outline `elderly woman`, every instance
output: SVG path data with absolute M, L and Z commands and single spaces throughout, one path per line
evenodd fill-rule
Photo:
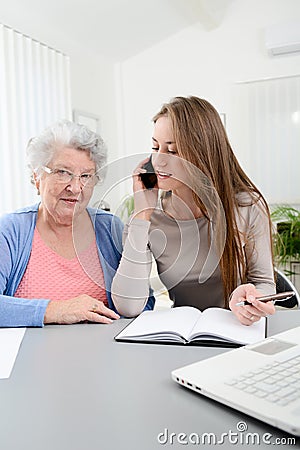
M 113 276 L 118 266 L 121 254 L 122 224 L 118 218 L 107 212 L 95 210 L 87 207 L 95 185 L 99 179 L 99 174 L 106 161 L 106 149 L 102 138 L 84 126 L 67 121 L 61 121 L 46 130 L 39 136 L 30 141 L 27 151 L 28 160 L 32 173 L 32 180 L 42 201 L 38 204 L 4 216 L 0 220 L 0 327 L 39 326 L 49 323 L 69 324 L 85 321 L 104 323 L 110 323 L 115 319 L 119 318 L 111 298 L 110 289 Z M 152 308 L 155 300 L 150 297 L 146 308 Z

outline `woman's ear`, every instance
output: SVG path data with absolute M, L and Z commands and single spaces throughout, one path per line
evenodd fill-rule
M 37 190 L 37 194 L 40 195 L 40 180 L 36 172 L 33 172 L 32 176 L 33 178 L 34 183 Z

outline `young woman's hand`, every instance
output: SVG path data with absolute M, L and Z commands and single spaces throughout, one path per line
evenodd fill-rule
M 58 301 L 50 301 L 47 306 L 44 318 L 44 323 L 72 324 L 86 321 L 100 323 L 112 323 L 114 319 L 118 319 L 119 315 L 105 306 L 103 302 L 96 299 L 88 295 L 83 294 L 75 298 Z
M 249 283 L 238 286 L 233 292 L 229 303 L 229 307 L 236 316 L 241 323 L 245 325 L 251 325 L 255 322 L 259 321 L 261 317 L 264 317 L 275 313 L 275 307 L 272 301 L 264 303 L 255 298 L 263 295 L 256 289 L 254 285 Z M 246 301 L 252 305 L 236 306 L 237 303 Z

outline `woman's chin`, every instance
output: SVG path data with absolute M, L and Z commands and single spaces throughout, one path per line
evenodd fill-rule
M 59 210 L 56 215 L 56 222 L 62 225 L 72 225 L 72 224 L 80 214 L 82 209 L 77 206 L 75 206 L 71 207 L 67 205 Z
M 172 188 L 170 187 L 172 183 L 170 177 L 157 177 L 157 184 L 159 189 L 165 190 L 169 190 Z

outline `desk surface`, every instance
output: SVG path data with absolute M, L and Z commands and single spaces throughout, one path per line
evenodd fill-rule
M 162 448 L 209 448 L 213 445 L 180 445 L 177 440 L 178 433 L 186 433 L 188 437 L 193 433 L 201 436 L 205 433 L 214 433 L 219 440 L 222 433 L 237 432 L 237 424 L 242 421 L 247 423 L 249 433 L 258 433 L 262 441 L 264 433 L 271 433 L 272 440 L 286 438 L 287 434 L 252 418 L 191 392 L 173 382 L 170 375 L 172 369 L 229 350 L 216 348 L 142 344 L 116 343 L 112 338 L 128 323 L 124 319 L 115 322 L 111 325 L 84 324 L 68 326 L 47 326 L 43 329 L 27 329 L 11 377 L 6 380 L 0 380 L 0 450 L 150 450 Z M 168 429 L 168 445 L 158 443 L 158 436 Z M 244 448 L 226 441 L 220 448 Z M 270 445 L 261 441 L 259 447 L 270 449 Z M 176 433 L 175 443 L 171 444 L 172 440 L 171 433 Z M 288 448 L 299 448 L 299 440 L 296 445 L 283 447 Z M 296 311 L 300 322 L 300 312 Z

